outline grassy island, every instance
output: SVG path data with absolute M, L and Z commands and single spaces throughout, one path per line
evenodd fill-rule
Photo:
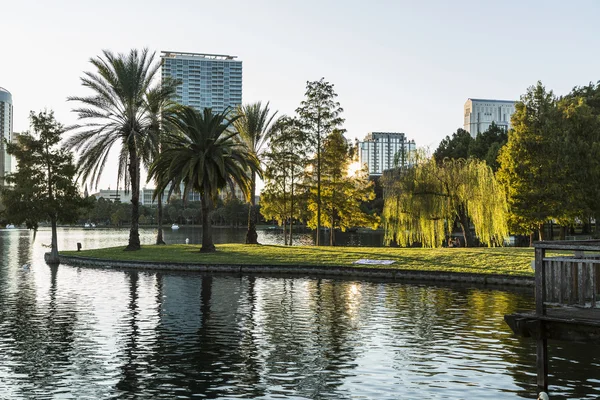
M 434 249 L 426 248 L 352 247 L 329 247 L 297 246 L 291 247 L 272 245 L 218 244 L 216 253 L 199 254 L 200 245 L 170 245 L 164 246 L 146 245 L 139 251 L 129 252 L 123 251 L 123 247 L 86 250 L 80 252 L 64 251 L 60 255 L 77 256 L 107 260 L 187 263 L 205 265 L 267 265 L 353 267 L 385 268 L 411 270 L 528 276 L 533 276 L 531 265 L 534 255 L 533 250 L 529 248 L 448 248 Z M 374 259 L 395 260 L 392 265 L 369 265 L 353 264 L 358 259 Z

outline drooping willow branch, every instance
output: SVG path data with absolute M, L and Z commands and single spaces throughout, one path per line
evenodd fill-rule
M 384 213 L 385 243 L 395 242 L 402 246 L 408 246 L 417 241 L 427 247 L 439 247 L 451 232 L 455 218 L 463 225 L 463 231 L 468 231 L 470 223 L 474 225 L 476 235 L 481 243 L 491 246 L 501 245 L 508 234 L 506 219 L 507 207 L 503 190 L 496 180 L 493 172 L 485 162 L 476 160 L 447 160 L 439 164 L 430 159 L 408 168 L 400 168 L 388 171 L 383 175 L 384 197 Z

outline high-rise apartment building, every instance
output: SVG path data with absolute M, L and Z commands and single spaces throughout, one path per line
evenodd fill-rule
M 4 140 L 11 142 L 12 140 L 13 118 L 12 94 L 0 86 L 0 186 L 4 186 L 5 182 L 5 175 L 11 172 L 11 157 L 7 152 L 6 146 Z
M 242 104 L 242 61 L 236 60 L 237 56 L 163 51 L 161 55 L 162 63 L 161 77 L 168 77 L 179 80 L 181 84 L 177 87 L 176 100 L 181 104 L 190 106 L 200 110 L 211 107 L 214 112 L 221 112 L 230 107 L 234 107 Z
M 370 176 L 381 176 L 384 170 L 402 166 L 407 166 L 411 164 L 416 147 L 414 140 L 409 141 L 404 133 L 390 132 L 370 132 L 363 140 L 358 143 L 358 149 L 359 163 L 362 165 L 367 165 Z
M 512 114 L 515 112 L 515 101 L 496 100 L 486 99 L 470 99 L 469 97 L 464 106 L 464 130 L 468 131 L 475 138 L 477 134 L 485 132 L 493 123 L 502 128 L 507 130 L 511 127 L 510 122 Z

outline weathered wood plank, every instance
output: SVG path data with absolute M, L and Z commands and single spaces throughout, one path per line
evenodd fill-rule
M 545 278 L 545 274 L 546 274 L 543 261 L 545 254 L 546 249 L 542 248 L 535 248 L 535 281 L 536 285 L 535 289 L 536 305 L 536 313 L 539 315 L 545 315 L 546 309 L 545 300 L 546 302 Z
M 537 349 L 537 358 L 536 362 L 537 376 L 537 381 L 538 391 L 548 392 L 548 358 L 547 339 L 543 338 L 536 339 Z M 543 323 L 540 329 L 543 337 Z
M 598 273 L 597 275 L 598 266 L 592 265 L 590 266 L 591 270 L 591 274 L 590 278 L 591 286 L 591 307 L 594 308 L 596 307 L 596 299 L 597 285 Z
M 578 262 L 580 263 L 577 263 L 578 283 L 577 293 L 578 303 L 581 307 L 585 305 L 585 282 L 586 284 L 585 274 L 586 270 L 585 270 L 582 262 Z
M 578 283 L 577 280 L 577 264 L 575 263 L 569 263 L 569 265 L 568 269 L 570 272 L 570 283 L 571 283 L 569 295 L 570 294 L 568 305 L 569 303 L 570 305 L 575 304 L 575 299 L 576 299 Z

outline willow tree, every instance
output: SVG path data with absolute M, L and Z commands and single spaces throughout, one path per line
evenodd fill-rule
M 439 164 L 432 158 L 417 164 L 413 167 L 396 169 L 386 172 L 383 177 L 384 193 L 384 209 L 383 214 L 386 244 L 396 242 L 403 247 L 418 242 L 427 247 L 439 247 L 450 233 L 456 220 L 462 228 L 465 246 L 473 245 L 473 241 L 470 234 L 470 224 L 474 225 L 476 235 L 481 243 L 491 246 L 501 245 L 508 234 L 506 218 L 507 207 L 502 187 L 496 180 L 491 168 L 483 161 L 475 160 L 446 160 Z

